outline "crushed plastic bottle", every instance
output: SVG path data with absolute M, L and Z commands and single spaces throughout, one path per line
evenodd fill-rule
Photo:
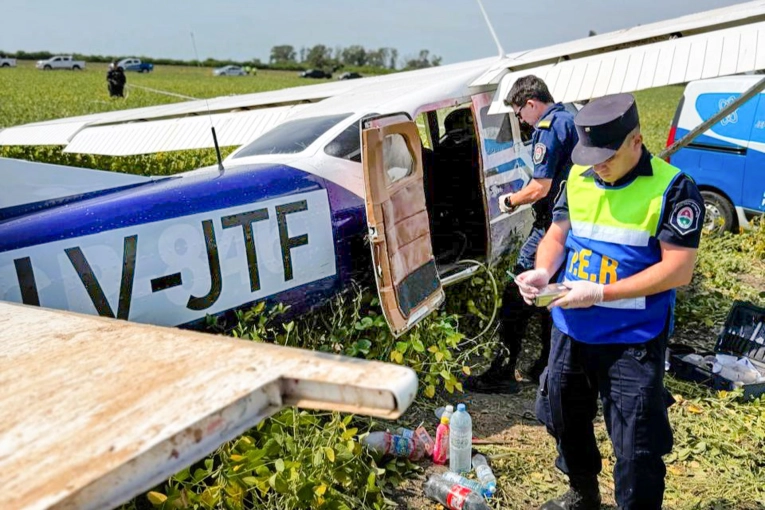
M 459 403 L 456 411 L 452 416 L 449 427 L 449 431 L 450 447 L 449 451 L 450 463 L 450 471 L 460 474 L 469 472 L 471 468 L 472 438 L 472 420 L 466 409 L 465 404 Z
M 404 457 L 413 460 L 419 460 L 422 456 L 423 449 L 416 448 L 415 439 L 409 438 L 388 432 L 379 431 L 373 432 L 361 439 L 362 444 L 371 450 L 383 455 L 389 454 L 398 457 Z
M 445 464 L 449 457 L 449 418 L 442 415 L 441 420 L 436 432 L 436 438 L 433 453 L 433 460 L 435 464 Z
M 443 476 L 437 475 L 432 475 L 425 484 L 425 495 L 445 506 L 449 510 L 490 510 L 490 508 L 481 496 L 468 488 L 448 481 Z
M 496 492 L 496 485 L 497 481 L 485 457 L 481 454 L 475 454 L 472 459 L 472 465 L 478 479 L 482 487 L 481 493 L 486 497 L 489 498 Z
M 415 430 L 413 430 L 402 427 L 396 428 L 393 433 L 415 441 L 415 447 L 422 450 L 420 457 L 429 456 L 433 454 L 435 444 L 433 439 L 424 427 L 421 425 Z

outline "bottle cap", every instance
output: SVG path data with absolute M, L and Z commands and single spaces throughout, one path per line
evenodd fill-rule
M 490 482 L 484 486 L 484 493 L 488 495 L 493 495 L 496 491 L 496 485 L 494 482 Z
M 457 410 L 458 412 L 462 412 L 466 411 L 466 407 L 464 403 L 460 403 L 459 405 L 458 403 Z
M 440 422 L 440 423 L 445 424 L 449 424 L 450 418 L 446 416 L 442 416 Z
M 454 409 L 453 405 L 446 405 L 445 408 L 446 411 L 453 412 L 454 410 Z

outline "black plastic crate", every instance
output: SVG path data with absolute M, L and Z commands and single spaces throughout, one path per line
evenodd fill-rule
M 719 390 L 731 390 L 735 388 L 733 382 L 704 368 L 688 362 L 682 359 L 686 354 L 694 353 L 704 356 L 719 353 L 747 357 L 760 369 L 765 365 L 765 308 L 758 307 L 749 302 L 735 301 L 729 312 L 723 329 L 717 339 L 713 352 L 697 352 L 692 348 L 682 345 L 670 345 L 669 350 L 670 372 L 680 379 L 687 380 L 707 385 Z M 765 383 L 743 384 L 744 399 L 755 398 L 765 393 Z

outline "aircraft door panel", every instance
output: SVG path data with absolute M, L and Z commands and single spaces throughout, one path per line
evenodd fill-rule
M 517 122 L 505 113 L 493 115 L 489 114 L 492 98 L 491 92 L 472 96 L 472 106 L 479 140 L 481 164 L 481 175 L 485 205 L 486 219 L 489 231 L 489 237 L 487 245 L 487 259 L 492 266 L 508 249 L 513 236 L 524 232 L 530 227 L 532 218 L 531 209 L 527 206 L 523 206 L 509 215 L 500 211 L 498 201 L 500 195 L 521 190 L 531 179 L 531 160 L 528 148 L 524 146 Z
M 394 335 L 398 337 L 439 306 L 444 297 L 437 271 L 431 241 L 428 215 L 423 187 L 422 147 L 416 124 L 404 113 L 364 120 L 362 134 L 362 157 L 366 194 L 366 209 L 375 275 L 383 311 Z

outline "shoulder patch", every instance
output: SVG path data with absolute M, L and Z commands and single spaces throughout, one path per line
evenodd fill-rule
M 701 206 L 695 200 L 687 199 L 676 204 L 670 218 L 670 224 L 680 235 L 685 235 L 691 232 L 695 232 L 699 227 L 699 220 L 701 216 Z
M 552 121 L 549 119 L 545 119 L 540 121 L 537 123 L 537 128 L 544 129 L 548 129 L 551 127 Z
M 538 164 L 543 161 L 547 150 L 545 144 L 539 142 L 534 146 L 533 155 L 533 160 L 534 164 Z

